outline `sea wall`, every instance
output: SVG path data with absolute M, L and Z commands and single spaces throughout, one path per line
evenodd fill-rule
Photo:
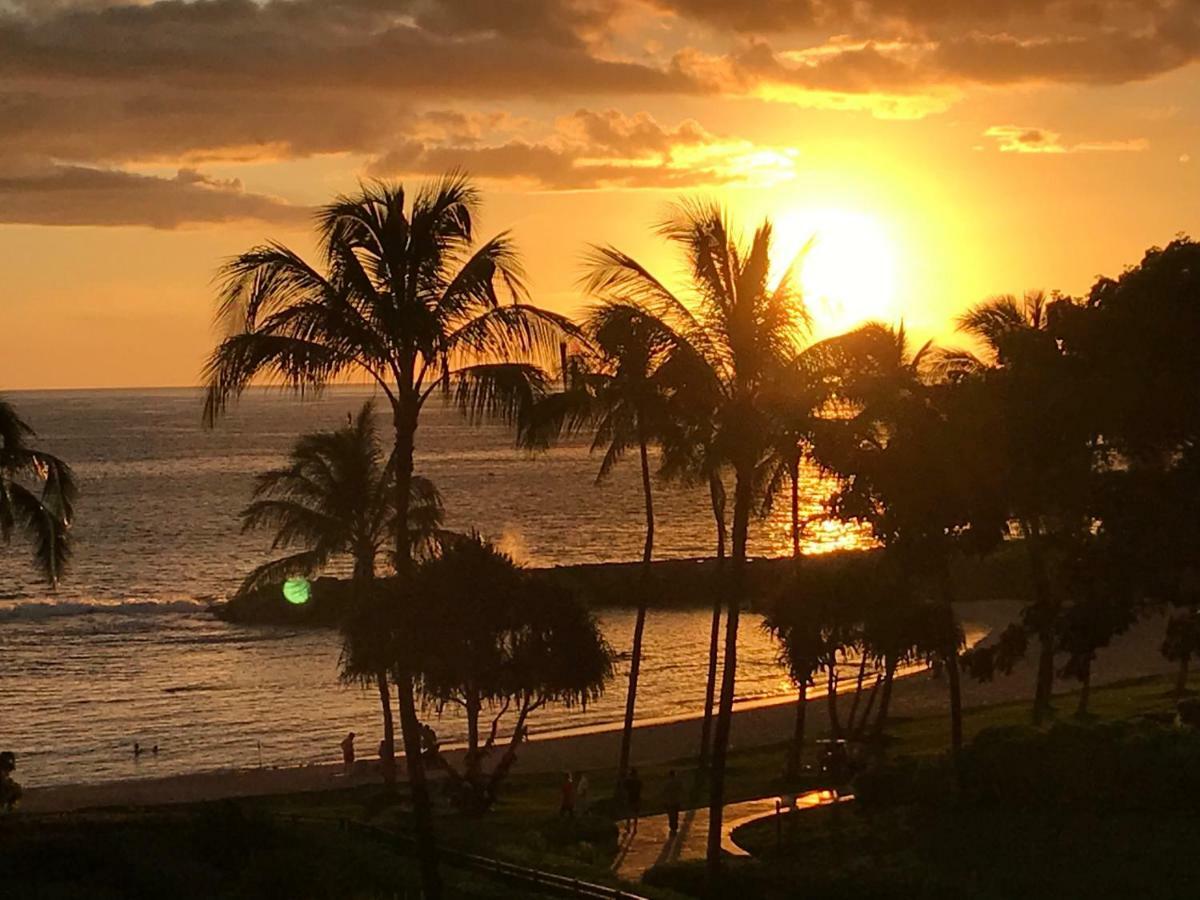
M 544 577 L 570 590 L 592 608 L 635 607 L 643 593 L 650 608 L 709 608 L 721 595 L 716 559 L 655 560 L 646 579 L 639 562 L 584 564 L 530 569 L 538 577 Z M 325 577 L 313 581 L 310 602 L 299 606 L 287 603 L 278 584 L 213 607 L 218 617 L 230 622 L 321 627 L 336 627 L 350 599 L 349 582 Z M 840 569 L 870 563 L 879 550 L 849 550 L 803 558 L 798 566 L 791 558 L 761 558 L 748 560 L 746 602 L 750 608 L 762 608 L 787 585 L 797 582 L 801 591 L 806 578 L 828 577 Z M 956 559 L 952 575 L 961 600 L 1023 599 L 1028 593 L 1027 573 L 1019 542 L 1013 541 L 987 557 Z

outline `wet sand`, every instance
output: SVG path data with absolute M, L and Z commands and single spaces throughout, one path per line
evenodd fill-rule
M 104 806 L 144 806 L 271 794 L 333 789 L 378 781 L 373 762 L 360 762 L 354 773 L 346 777 L 340 764 L 219 771 L 161 778 L 39 788 L 27 785 L 22 810 L 32 813 L 64 812 Z M 618 753 L 620 734 L 619 724 L 579 733 L 534 734 L 520 751 L 514 771 L 525 773 L 610 768 Z M 1142 676 L 1172 672 L 1176 668 L 1159 653 L 1166 618 L 1156 616 L 1141 622 L 1099 654 L 1093 668 L 1093 687 Z M 644 765 L 692 756 L 698 743 L 701 718 L 697 717 L 678 720 L 639 723 L 634 732 L 633 751 L 634 761 Z M 745 749 L 781 743 L 790 735 L 794 714 L 794 702 L 783 699 L 736 709 L 731 734 L 732 749 Z M 943 714 L 946 703 L 945 683 L 920 670 L 895 681 L 891 714 L 906 717 Z M 982 685 L 966 679 L 963 684 L 964 705 L 977 707 L 1030 699 L 1033 692 L 1036 660 L 1031 657 L 1018 664 L 1011 674 Z M 980 601 L 962 612 L 990 625 L 995 634 L 1017 614 L 1016 604 L 999 601 Z M 812 699 L 808 715 L 814 737 L 827 722 L 824 698 Z M 1077 683 L 1057 681 L 1056 692 L 1076 690 Z M 445 755 L 455 761 L 462 750 L 448 750 Z

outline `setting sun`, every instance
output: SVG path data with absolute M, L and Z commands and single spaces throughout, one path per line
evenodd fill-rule
M 799 285 L 813 321 L 814 337 L 824 337 L 847 330 L 866 320 L 878 319 L 890 322 L 900 317 L 896 304 L 896 253 L 894 241 L 880 221 L 867 213 L 836 209 L 819 209 L 785 213 L 779 217 L 777 226 L 781 261 L 794 262 Z

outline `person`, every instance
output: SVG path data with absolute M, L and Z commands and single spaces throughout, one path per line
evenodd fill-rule
M 667 812 L 670 835 L 677 834 L 679 826 L 679 815 L 683 797 L 683 787 L 673 768 L 668 774 L 663 793 L 664 804 Z
M 629 817 L 633 830 L 637 828 L 640 812 L 640 804 L 642 792 L 642 782 L 636 768 L 631 767 L 625 781 L 625 791 L 630 815 Z
M 20 800 L 23 792 L 21 786 L 11 776 L 16 767 L 16 755 L 10 751 L 2 751 L 0 755 L 0 807 L 6 812 L 11 812 Z
M 578 810 L 582 814 L 587 812 L 587 801 L 589 789 L 589 783 L 586 773 L 581 771 L 576 774 L 575 781 L 575 805 Z
M 571 772 L 566 772 L 561 788 L 560 816 L 574 817 L 576 798 L 576 788 Z
M 343 756 L 344 770 L 344 774 L 349 775 L 351 774 L 355 758 L 354 740 L 356 736 L 354 732 L 350 732 L 344 740 L 340 744 Z
M 135 759 L 139 757 L 143 752 L 138 741 L 133 742 L 133 755 Z
M 439 753 L 440 741 L 435 730 L 427 723 L 422 723 L 420 731 L 420 735 L 421 753 L 423 758 L 428 761 L 436 760 Z

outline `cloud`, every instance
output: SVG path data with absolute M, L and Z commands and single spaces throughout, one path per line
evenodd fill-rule
M 751 181 L 762 183 L 791 177 L 794 152 L 718 137 L 691 120 L 666 128 L 645 112 L 627 116 L 614 109 L 599 111 L 581 109 L 556 121 L 553 133 L 539 140 L 517 138 L 498 143 L 407 140 L 371 162 L 368 173 L 377 176 L 431 175 L 459 165 L 479 178 L 516 182 L 546 190 L 575 190 L 607 187 L 675 189 Z
M 1113 141 L 1090 141 L 1064 145 L 1060 133 L 1044 129 L 1011 125 L 992 126 L 984 132 L 984 136 L 996 139 L 1001 152 L 1032 154 L 1060 154 L 1086 152 L 1136 152 L 1148 149 L 1149 143 L 1144 139 Z
M 1193 0 L 955 0 L 951 2 L 921 2 L 917 0 L 766 0 L 760 3 L 727 3 L 716 0 L 653 0 L 655 5 L 686 19 L 745 34 L 747 49 L 726 52 L 732 73 L 755 74 L 763 81 L 816 91 L 918 93 L 931 86 L 1000 85 L 1031 83 L 1117 84 L 1151 78 L 1200 61 L 1200 4 Z M 781 53 L 770 52 L 767 38 Z
M 310 211 L 267 196 L 246 192 L 240 182 L 215 180 L 193 170 L 180 170 L 174 177 L 166 178 L 122 171 L 74 166 L 56 166 L 0 174 L 0 222 L 11 224 L 94 226 L 140 225 L 161 229 L 172 229 L 193 224 L 250 220 L 295 225 L 306 219 Z

